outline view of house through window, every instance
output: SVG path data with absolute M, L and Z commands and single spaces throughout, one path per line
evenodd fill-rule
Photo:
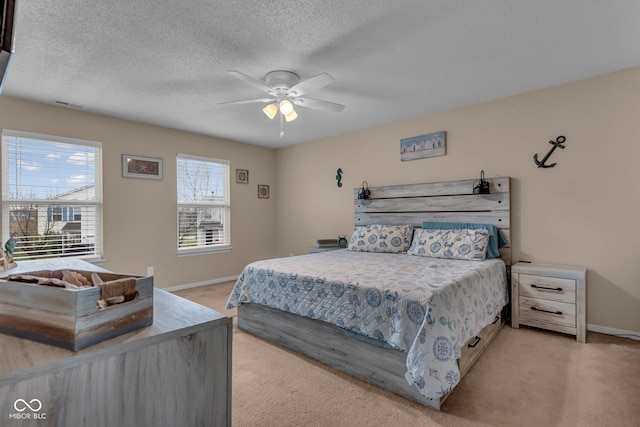
M 101 258 L 101 143 L 13 131 L 2 130 L 2 244 L 12 237 L 15 241 L 14 259 L 21 260 L 61 257 Z
M 230 234 L 229 219 L 230 215 L 229 186 L 229 161 L 179 154 L 177 160 L 177 193 L 178 235 L 177 244 L 179 252 L 184 254 L 224 250 L 228 250 L 230 246 Z

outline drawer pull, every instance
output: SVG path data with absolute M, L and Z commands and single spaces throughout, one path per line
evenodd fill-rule
M 532 305 L 531 310 L 536 311 L 548 313 L 558 315 L 562 315 L 564 314 L 560 311 L 552 311 L 536 308 L 538 307 L 533 306 Z
M 534 284 L 529 285 L 533 288 L 543 290 L 554 291 L 558 291 L 560 292 L 564 290 L 560 287 L 557 287 L 555 288 L 539 286 Z
M 496 316 L 495 319 L 491 324 L 493 324 L 497 323 L 500 319 L 500 317 L 498 316 Z
M 477 336 L 475 338 L 476 341 L 472 344 L 468 344 L 468 348 L 475 348 L 477 345 L 481 340 L 481 338 Z

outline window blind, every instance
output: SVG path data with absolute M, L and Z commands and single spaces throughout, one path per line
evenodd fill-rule
M 178 220 L 177 229 L 178 233 L 177 240 L 178 252 L 184 254 L 228 250 L 230 246 L 230 232 L 229 161 L 183 154 L 177 154 L 177 216 Z
M 97 142 L 3 130 L 2 135 L 2 227 L 3 243 L 12 236 L 16 243 L 14 255 L 15 260 L 63 257 L 102 258 L 102 235 L 101 144 Z

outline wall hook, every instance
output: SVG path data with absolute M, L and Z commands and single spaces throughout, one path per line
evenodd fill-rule
M 342 183 L 341 180 L 343 172 L 341 168 L 338 168 L 337 171 L 336 177 L 337 183 L 337 187 L 342 187 Z

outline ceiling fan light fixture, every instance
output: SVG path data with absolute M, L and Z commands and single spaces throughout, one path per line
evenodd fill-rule
M 280 137 L 284 136 L 284 123 L 296 120 L 298 115 L 294 108 L 295 105 L 318 110 L 338 112 L 343 111 L 344 105 L 322 100 L 300 97 L 309 92 L 317 90 L 331 83 L 334 79 L 328 73 L 322 73 L 303 80 L 295 73 L 284 70 L 269 71 L 265 76 L 264 81 L 260 81 L 234 70 L 228 70 L 230 74 L 250 85 L 255 87 L 268 94 L 270 98 L 260 98 L 220 103 L 225 105 L 234 104 L 263 103 L 268 104 L 261 110 L 272 120 L 279 115 L 280 129 Z
M 285 117 L 290 114 L 294 111 L 292 103 L 289 100 L 285 99 L 280 102 L 280 111 Z
M 276 115 L 278 111 L 277 107 L 274 103 L 270 103 L 272 104 L 269 104 L 263 108 L 263 112 L 271 119 L 273 120 Z
M 285 118 L 287 122 L 290 122 L 296 119 L 298 116 L 295 110 L 292 107 L 291 113 L 284 115 Z

